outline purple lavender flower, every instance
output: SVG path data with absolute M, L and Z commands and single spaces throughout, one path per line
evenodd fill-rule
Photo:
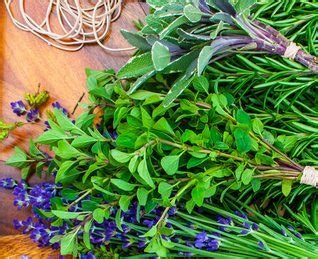
M 65 110 L 64 106 L 63 108 L 59 102 L 55 102 L 53 103 L 52 104 L 53 108 L 59 109 L 60 110 L 66 115 L 68 115 L 68 112 L 66 108 Z
M 265 246 L 263 242 L 261 241 L 259 241 L 258 244 L 259 249 L 264 250 Z
M 31 109 L 27 112 L 26 116 L 26 120 L 29 122 L 34 122 L 38 120 L 39 118 L 39 110 L 37 109 Z
M 168 215 L 170 216 L 174 216 L 176 214 L 177 210 L 177 208 L 175 207 L 171 207 L 168 211 Z
M 15 196 L 14 201 L 14 205 L 18 207 L 18 209 L 20 209 L 25 206 L 29 206 L 30 202 L 30 199 L 27 192 L 27 185 L 23 182 L 21 182 L 15 187 L 13 191 L 13 195 Z
M 40 246 L 38 247 L 42 247 L 47 246 L 51 243 L 49 241 L 51 237 L 50 232 L 50 230 L 43 224 L 39 222 L 34 224 L 34 228 L 30 231 L 30 238 Z
M 219 241 L 215 239 L 209 239 L 208 243 L 207 241 L 207 245 L 206 249 L 209 251 L 214 251 L 218 250 L 219 246 Z
M 127 249 L 129 247 L 133 244 L 133 240 L 131 240 L 131 239 L 127 237 L 123 237 L 122 240 L 123 242 L 122 247 L 123 249 Z
M 281 232 L 283 236 L 287 237 L 288 236 L 286 230 L 284 229 L 282 229 Z
M 146 240 L 147 239 L 143 238 L 139 241 L 138 240 L 137 247 L 140 248 L 144 248 L 146 245 Z
M 239 211 L 234 211 L 235 214 L 240 217 L 247 220 L 248 218 L 246 214 Z
M 50 128 L 51 130 L 51 126 L 50 126 L 48 121 L 44 121 L 44 123 L 46 127 L 44 130 L 45 131 L 49 130 Z
M 297 238 L 302 239 L 302 235 L 298 232 L 295 232 L 294 234 Z
M 79 258 L 82 259 L 96 259 L 95 255 L 91 252 L 86 253 L 88 254 L 81 254 Z
M 204 231 L 201 232 L 196 235 L 196 240 L 203 242 L 207 241 L 208 240 L 207 233 Z
M 155 220 L 150 220 L 146 219 L 144 220 L 143 220 L 142 224 L 148 227 L 149 228 L 150 228 L 156 224 Z
M 49 210 L 51 205 L 50 202 L 51 198 L 53 198 L 56 194 L 56 187 L 54 184 L 46 183 L 41 183 L 39 184 L 34 186 L 29 193 L 30 200 L 30 204 L 35 207 L 48 211 Z
M 260 230 L 259 229 L 259 225 L 255 223 L 252 223 L 252 229 L 256 231 Z
M 13 221 L 13 225 L 16 230 L 19 230 L 22 226 L 23 228 L 23 224 L 22 221 L 15 219 Z
M 219 229 L 223 231 L 227 231 L 226 225 L 230 226 L 232 223 L 232 219 L 231 217 L 223 218 L 222 216 L 218 215 L 217 216 L 217 222 L 222 225 L 225 225 L 223 226 L 219 226 Z
M 10 103 L 12 111 L 17 115 L 19 116 L 23 115 L 26 111 L 26 108 L 24 104 L 21 100 L 20 100 L 16 102 L 12 102 Z
M 5 179 L 1 179 L 0 182 L 0 187 L 7 189 L 12 189 L 17 185 L 16 181 L 12 178 L 3 178 Z
M 124 234 L 125 232 L 125 234 L 129 232 L 131 229 L 130 227 L 124 224 L 122 224 L 122 229 Z

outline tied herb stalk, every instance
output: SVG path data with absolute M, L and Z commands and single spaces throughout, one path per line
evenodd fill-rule
M 30 152 L 26 153 L 20 149 L 8 160 L 8 164 L 23 169 L 25 179 L 32 173 L 31 168 L 38 168 L 39 173 L 53 174 L 58 188 L 54 196 L 47 200 L 32 202 L 28 191 L 22 186 L 15 191 L 24 195 L 20 206 L 32 205 L 37 216 L 46 220 L 49 225 L 45 233 L 51 233 L 51 227 L 63 227 L 64 234 L 50 235 L 50 243 L 60 247 L 62 254 L 84 254 L 90 251 L 104 255 L 125 254 L 128 247 L 133 248 L 132 254 L 174 255 L 174 251 L 183 255 L 212 256 L 212 254 L 227 256 L 271 253 L 276 256 L 303 254 L 316 252 L 311 239 L 305 240 L 297 231 L 310 235 L 317 232 L 315 213 L 308 217 L 307 224 L 301 225 L 297 214 L 280 224 L 286 227 L 275 224 L 275 220 L 264 217 L 261 221 L 269 225 L 269 229 L 258 223 L 240 219 L 229 211 L 249 208 L 246 204 L 252 203 L 258 214 L 263 213 L 264 198 L 257 196 L 257 200 L 250 201 L 264 187 L 270 184 L 278 197 L 296 195 L 304 165 L 289 158 L 279 147 L 284 147 L 284 138 L 279 138 L 279 134 L 266 130 L 258 118 L 250 116 L 235 104 L 233 97 L 229 94 L 206 93 L 205 83 L 197 80 L 173 103 L 166 108 L 163 103 L 170 87 L 165 78 L 158 76 L 143 84 L 143 88 L 130 95 L 126 94 L 133 82 L 121 82 L 112 70 L 102 71 L 87 70 L 87 82 L 92 103 L 74 122 L 59 109 L 54 109 L 54 120 L 48 120 L 50 127 L 31 145 Z M 247 195 L 246 203 L 232 202 L 231 196 Z M 55 155 L 50 156 L 40 150 L 38 144 L 49 146 Z M 292 225 L 295 230 L 285 233 L 288 225 Z M 232 209 L 222 210 L 222 201 Z M 241 250 L 245 245 L 249 245 L 249 249 Z M 310 193 L 314 187 L 307 185 Z M 176 207 L 177 217 L 172 216 Z M 180 241 L 173 240 L 176 234 Z M 316 199 L 311 197 L 312 201 L 316 203 Z M 216 214 L 223 215 L 216 218 Z

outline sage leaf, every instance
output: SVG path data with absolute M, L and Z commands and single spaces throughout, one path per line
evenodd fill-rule
M 162 70 L 170 63 L 171 57 L 169 50 L 169 48 L 158 41 L 152 46 L 152 48 L 151 53 L 154 66 L 157 71 L 161 71 Z

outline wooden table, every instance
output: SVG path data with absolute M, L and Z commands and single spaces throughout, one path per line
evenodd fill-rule
M 3 0 L 0 4 L 0 111 L 0 117 L 9 123 L 20 119 L 11 111 L 10 102 L 20 100 L 26 92 L 35 92 L 39 83 L 49 91 L 51 98 L 48 107 L 55 101 L 59 101 L 67 110 L 72 110 L 81 95 L 86 92 L 85 79 L 85 68 L 101 69 L 110 68 L 118 69 L 127 61 L 129 53 L 108 53 L 96 45 L 86 46 L 78 52 L 65 52 L 49 46 L 31 34 L 18 29 L 13 25 L 6 12 Z M 28 144 L 29 138 L 35 137 L 42 132 L 44 127 L 43 122 L 38 123 L 15 130 L 11 136 L 0 144 L 0 179 L 6 177 L 20 178 L 19 171 L 4 165 L 4 161 L 11 155 L 14 146 L 26 148 Z M 105 40 L 108 46 L 117 47 L 129 46 L 119 33 L 120 29 L 134 30 L 133 21 L 145 18 L 145 6 L 137 1 L 126 1 L 121 17 L 112 26 L 112 33 L 110 39 Z M 0 235 L 15 234 L 19 233 L 12 228 L 12 218 L 25 219 L 29 213 L 28 209 L 19 211 L 12 205 L 13 198 L 9 191 L 0 189 Z M 40 15 L 39 10 L 33 8 L 32 13 L 35 17 Z

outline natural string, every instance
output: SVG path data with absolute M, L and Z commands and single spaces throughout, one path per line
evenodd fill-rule
M 80 0 L 73 0 L 71 4 L 69 0 L 47 0 L 48 4 L 44 19 L 39 23 L 34 20 L 25 10 L 25 0 L 19 0 L 18 8 L 21 16 L 21 22 L 16 18 L 12 12 L 11 7 L 13 0 L 5 0 L 5 5 L 11 19 L 15 26 L 22 30 L 30 32 L 48 44 L 62 50 L 69 51 L 76 51 L 82 48 L 86 44 L 97 43 L 105 50 L 114 52 L 117 51 L 126 51 L 136 49 L 132 47 L 126 48 L 112 48 L 105 46 L 102 42 L 108 35 L 110 31 L 110 24 L 116 20 L 121 14 L 123 0 L 98 0 L 98 2 L 92 6 L 88 7 L 83 7 L 80 2 Z M 52 28 L 52 17 L 57 17 L 57 23 L 62 31 L 63 32 L 55 32 Z
M 287 47 L 283 56 L 283 57 L 292 59 L 294 60 L 298 52 L 301 48 L 294 43 L 295 42 L 290 42 L 290 43 Z
M 303 170 L 302 175 L 300 182 L 302 184 L 310 185 L 316 187 L 317 189 L 318 183 L 318 171 L 314 168 L 316 167 L 309 166 L 305 166 Z

